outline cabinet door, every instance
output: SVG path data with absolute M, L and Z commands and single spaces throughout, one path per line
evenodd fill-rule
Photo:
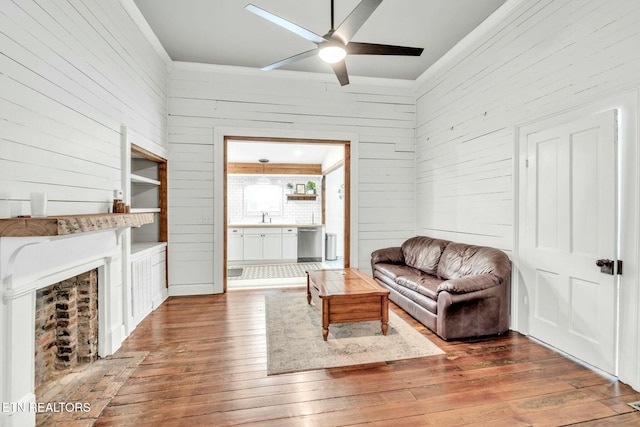
M 263 237 L 263 259 L 268 260 L 278 260 L 282 259 L 282 234 L 264 234 Z
M 131 318 L 134 326 L 137 324 L 152 311 L 152 295 L 152 256 L 145 256 L 131 261 Z
M 244 234 L 243 239 L 243 261 L 262 260 L 263 258 L 263 254 L 262 241 L 263 237 L 259 234 Z
M 283 239 L 282 254 L 282 258 L 286 260 L 297 260 L 297 229 L 293 228 L 294 229 L 283 229 Z
M 243 243 L 243 235 L 241 229 L 230 229 L 227 238 L 227 261 L 242 261 L 244 256 Z

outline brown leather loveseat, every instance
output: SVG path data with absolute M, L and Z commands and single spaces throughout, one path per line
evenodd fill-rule
M 390 291 L 390 299 L 412 316 L 445 340 L 505 333 L 509 326 L 509 295 L 511 264 L 507 255 L 498 249 L 452 242 L 419 235 L 407 240 L 401 246 L 377 250 L 372 253 L 372 273 L 375 280 Z

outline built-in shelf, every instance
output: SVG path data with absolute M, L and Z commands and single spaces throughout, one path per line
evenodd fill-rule
M 155 225 L 132 230 L 132 245 L 141 242 L 167 242 L 168 238 L 167 215 L 167 160 L 133 143 L 130 144 L 129 172 L 128 176 L 130 185 L 128 189 L 128 194 L 125 194 L 125 201 L 131 204 L 131 212 L 140 213 L 149 213 L 155 215 L 156 221 Z
M 131 173 L 130 178 L 132 183 L 145 184 L 160 186 L 161 182 L 158 180 L 153 179 L 138 175 Z
M 0 219 L 0 237 L 26 237 L 66 235 L 127 227 L 134 227 L 154 222 L 154 215 L 150 213 L 113 213 L 111 214 L 84 214 L 37 218 L 18 218 Z
M 288 200 L 316 200 L 316 199 L 318 195 L 316 194 L 288 194 L 287 197 Z
M 130 209 L 131 213 L 160 213 L 162 209 L 158 208 L 132 208 Z

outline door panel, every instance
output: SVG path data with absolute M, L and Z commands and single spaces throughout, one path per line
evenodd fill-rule
M 521 143 L 527 154 L 525 169 L 527 206 L 523 216 L 526 230 L 521 239 L 520 254 L 524 284 L 532 297 L 530 315 L 530 334 L 534 337 L 610 373 L 615 372 L 616 276 L 601 273 L 595 262 L 600 258 L 616 259 L 616 116 L 613 110 L 552 128 L 539 130 L 522 136 Z

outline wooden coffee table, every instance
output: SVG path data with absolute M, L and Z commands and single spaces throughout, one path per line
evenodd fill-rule
M 327 341 L 329 324 L 369 321 L 381 320 L 381 334 L 386 335 L 388 327 L 388 299 L 389 291 L 381 286 L 373 279 L 354 268 L 337 269 L 311 270 L 307 272 L 307 300 L 310 305 L 315 295 L 322 300 L 322 329 L 323 339 Z

